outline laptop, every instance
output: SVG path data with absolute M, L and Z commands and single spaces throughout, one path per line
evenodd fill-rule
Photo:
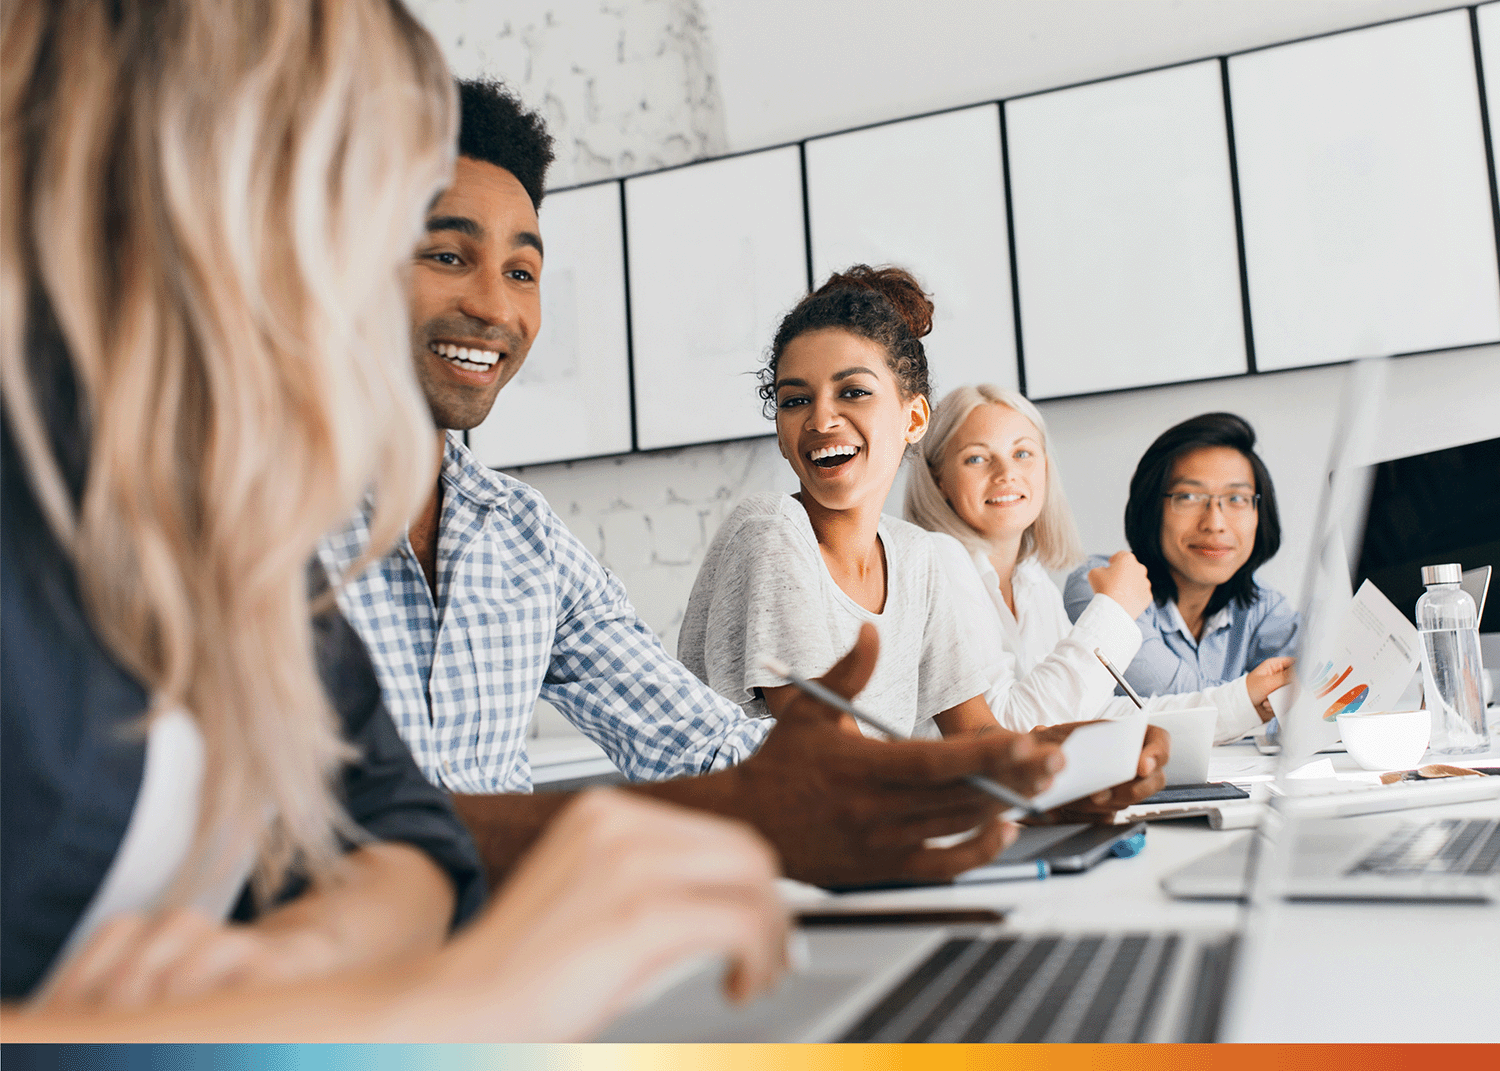
M 597 1040 L 605 1042 L 849 1041 L 854 1042 L 1109 1042 L 1215 1040 L 1236 942 L 1235 934 L 1225 930 L 1058 932 L 1017 933 L 1000 926 L 891 927 L 807 932 L 813 968 L 787 977 L 772 996 L 743 1008 L 730 1008 L 718 993 L 719 965 L 706 967 L 616 1022 Z
M 1436 900 L 1500 902 L 1500 816 L 1424 817 L 1417 811 L 1398 816 L 1296 820 L 1296 828 L 1286 830 L 1282 837 L 1295 842 L 1278 881 L 1278 892 L 1286 898 L 1310 900 L 1378 900 L 1401 901 Z M 1183 899 L 1238 899 L 1247 893 L 1256 841 L 1246 837 L 1163 878 L 1162 886 L 1170 895 Z M 1474 778 L 1469 795 L 1500 802 L 1500 777 Z

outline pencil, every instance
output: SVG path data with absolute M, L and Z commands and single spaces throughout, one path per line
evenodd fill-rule
M 807 694 L 849 714 L 865 724 L 893 738 L 904 738 L 903 734 L 857 707 L 853 703 L 816 681 L 794 675 L 786 664 L 771 656 L 760 660 L 762 667 L 792 684 Z M 1029 800 L 1013 790 L 979 774 L 968 774 L 963 779 L 967 784 L 1023 812 L 1028 816 L 1038 818 L 1046 813 L 1033 806 Z
M 1103 654 L 1101 649 L 1095 647 L 1094 654 L 1138 708 L 1144 710 L 1144 702 L 1138 694 L 1124 678 L 1109 659 Z

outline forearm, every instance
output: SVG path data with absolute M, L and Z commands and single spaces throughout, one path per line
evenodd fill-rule
M 500 889 L 523 854 L 530 849 L 556 814 L 577 795 L 563 791 L 533 794 L 454 795 L 452 799 L 456 812 L 469 828 L 480 853 L 492 893 Z M 738 767 L 702 776 L 618 786 L 619 790 L 731 818 L 753 821 L 744 804 L 745 793 L 736 791 L 732 783 L 738 779 Z
M 938 714 L 934 720 L 940 732 L 946 737 L 1004 731 L 989 708 L 983 695 L 978 695 Z
M 348 854 L 342 873 L 254 922 L 255 929 L 283 944 L 291 954 L 277 958 L 289 966 L 279 979 L 285 981 L 386 962 L 400 956 L 437 949 L 445 939 L 454 908 L 454 891 L 448 876 L 421 851 L 407 844 L 377 842 Z
M 492 895 L 499 890 L 522 855 L 529 849 L 556 814 L 575 797 L 574 793 L 550 792 L 535 794 L 515 794 L 455 795 L 451 797 L 455 810 L 472 835 L 484 864 L 488 885 Z

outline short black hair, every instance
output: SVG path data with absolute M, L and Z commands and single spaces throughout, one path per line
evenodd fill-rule
M 1229 580 L 1215 588 L 1204 612 L 1207 617 L 1235 600 L 1247 607 L 1258 599 L 1260 592 L 1252 577 L 1256 570 L 1279 550 L 1281 535 L 1273 481 L 1264 463 L 1255 451 L 1256 435 L 1249 422 L 1234 414 L 1218 412 L 1195 416 L 1164 431 L 1143 454 L 1132 477 L 1124 519 L 1127 542 L 1138 560 L 1145 564 L 1156 604 L 1161 605 L 1176 597 L 1176 586 L 1160 546 L 1164 499 L 1175 460 L 1188 452 L 1207 447 L 1228 447 L 1241 453 L 1251 466 L 1259 499 L 1256 532 L 1250 558 Z
M 461 115 L 458 151 L 461 155 L 494 165 L 512 173 L 523 187 L 538 210 L 544 197 L 546 172 L 554 159 L 554 142 L 540 114 L 527 109 L 516 94 L 499 81 L 488 79 L 457 80 Z

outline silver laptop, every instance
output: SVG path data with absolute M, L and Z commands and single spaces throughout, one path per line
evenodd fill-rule
M 813 970 L 789 976 L 771 997 L 742 1009 L 730 1009 L 718 994 L 716 969 L 698 973 L 612 1026 L 600 1041 L 1075 1042 L 1214 1040 L 1237 939 L 1229 932 L 1014 933 L 1000 928 L 943 927 L 811 932 Z
M 1423 817 L 1419 811 L 1397 816 L 1300 820 L 1281 835 L 1293 843 L 1276 888 L 1280 895 L 1296 900 L 1446 900 L 1500 902 L 1500 817 Z M 1162 886 L 1172 896 L 1187 899 L 1236 899 L 1246 895 L 1257 841 L 1245 838 L 1164 878 Z M 1500 777 L 1487 777 L 1485 789 L 1491 799 L 1500 800 Z

